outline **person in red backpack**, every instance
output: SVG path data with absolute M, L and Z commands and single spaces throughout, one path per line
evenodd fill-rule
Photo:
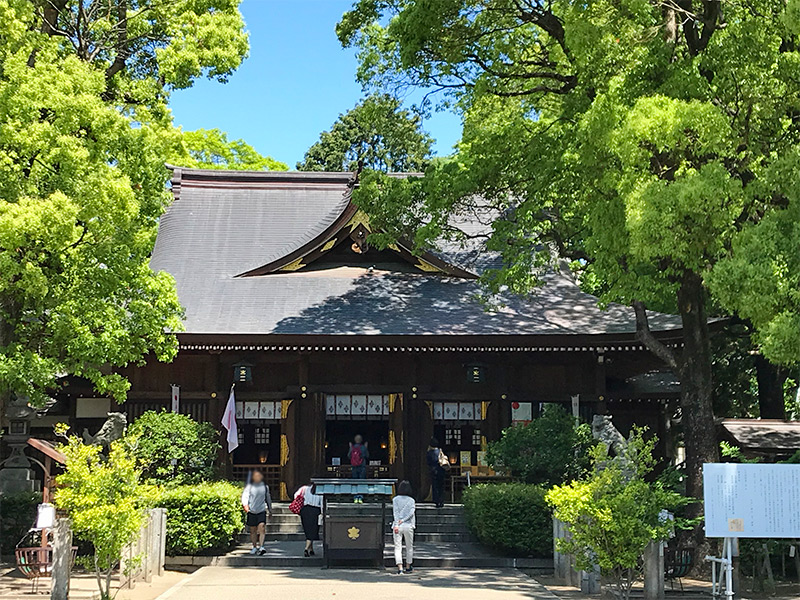
M 351 477 L 354 479 L 366 479 L 366 467 L 369 456 L 367 444 L 363 442 L 363 437 L 360 435 L 356 435 L 350 445 L 348 453 L 352 470 L 351 471 Z M 354 498 L 354 503 L 363 503 L 363 497 L 357 494 Z

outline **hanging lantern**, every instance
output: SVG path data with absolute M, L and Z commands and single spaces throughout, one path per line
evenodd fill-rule
M 235 364 L 234 367 L 233 381 L 236 383 L 252 382 L 252 365 L 249 363 L 241 362 Z

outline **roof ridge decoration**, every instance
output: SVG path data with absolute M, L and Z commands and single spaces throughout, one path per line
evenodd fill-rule
M 368 215 L 350 200 L 339 217 L 322 233 L 295 251 L 259 267 L 236 275 L 236 277 L 251 277 L 283 272 L 296 272 L 306 267 L 340 244 L 351 241 L 355 252 L 366 252 L 368 235 L 373 232 Z M 412 244 L 405 240 L 400 240 L 388 245 L 389 249 L 424 273 L 434 273 L 467 279 L 478 279 L 478 274 L 448 262 L 426 251 L 416 254 L 411 251 Z M 349 197 L 355 184 L 354 180 L 345 194 Z

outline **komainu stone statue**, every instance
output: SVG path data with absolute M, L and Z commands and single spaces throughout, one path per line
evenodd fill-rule
M 594 414 L 592 422 L 592 432 L 593 438 L 605 444 L 615 455 L 620 456 L 624 451 L 627 445 L 627 441 L 612 423 L 612 417 L 609 415 Z
M 89 434 L 88 430 L 84 429 L 82 437 L 84 441 L 87 445 L 99 445 L 108 448 L 112 442 L 117 440 L 123 437 L 127 424 L 127 418 L 124 413 L 112 412 L 108 414 L 108 418 L 97 433 L 93 436 Z

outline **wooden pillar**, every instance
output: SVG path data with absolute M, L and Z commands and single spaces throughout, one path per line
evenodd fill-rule
M 499 440 L 504 429 L 510 426 L 511 422 L 510 407 L 510 401 L 503 399 L 497 400 L 497 399 L 482 403 L 482 411 L 485 411 L 485 415 L 483 415 L 482 434 L 488 442 Z
M 323 475 L 324 457 L 325 419 L 324 395 L 302 392 L 300 398 L 282 401 L 281 437 L 281 465 L 283 469 L 283 483 L 280 498 L 287 499 L 292 496 L 295 490 L 313 477 Z
M 405 444 L 406 432 L 408 431 L 405 411 L 406 399 L 403 394 L 389 394 L 389 454 L 390 472 L 392 477 L 401 480 L 406 478 L 405 460 L 406 456 Z
M 595 410 L 597 414 L 607 414 L 606 393 L 606 357 L 604 351 L 599 350 L 595 352 L 595 391 L 597 402 Z
M 281 428 L 280 451 L 280 464 L 282 471 L 280 496 L 281 500 L 287 500 L 292 498 L 294 492 L 299 486 L 296 481 L 297 477 L 294 471 L 294 466 L 295 460 L 292 452 L 294 444 L 290 444 L 291 439 L 293 443 L 295 439 L 296 420 L 295 415 L 296 407 L 292 407 L 296 400 L 290 399 L 282 400 L 281 407 Z
M 54 532 L 53 562 L 51 575 L 52 579 L 51 586 L 51 600 L 67 600 L 69 596 L 71 563 L 72 553 L 72 540 L 71 523 L 69 519 L 57 517 Z
M 405 478 L 410 481 L 416 499 L 420 502 L 429 496 L 431 483 L 426 458 L 427 451 L 430 439 L 433 435 L 433 412 L 432 403 L 413 398 L 413 393 L 404 405 L 404 450 Z

